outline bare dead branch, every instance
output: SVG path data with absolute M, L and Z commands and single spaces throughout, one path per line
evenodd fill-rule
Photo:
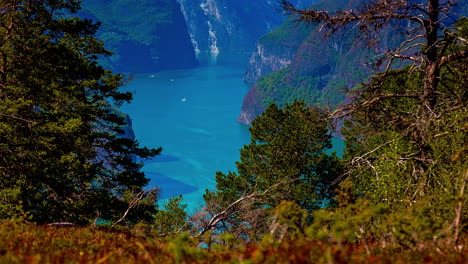
M 335 185 L 342 180 L 345 176 L 349 175 L 353 171 L 355 167 L 360 167 L 355 165 L 361 162 L 361 161 L 366 160 L 366 162 L 365 163 L 369 165 L 370 163 L 364 158 L 367 156 L 377 151 L 383 147 L 388 145 L 396 141 L 397 140 L 403 138 L 401 137 L 398 138 L 394 139 L 386 142 L 382 144 L 370 151 L 358 157 L 354 157 L 346 166 L 352 168 L 352 169 L 338 176 L 338 178 L 334 180 L 331 184 L 331 186 Z
M 420 58 L 415 57 L 406 55 L 397 54 L 393 54 L 391 55 L 390 56 L 390 57 L 395 58 L 404 59 L 409 60 L 414 62 L 423 63 L 422 59 Z
M 466 51 L 462 51 L 448 55 L 441 57 L 439 60 L 440 67 L 441 67 L 447 64 L 456 60 L 467 58 L 468 58 L 468 50 L 464 50 Z
M 284 180 L 277 183 L 271 186 L 264 191 L 260 193 L 255 191 L 248 195 L 245 195 L 241 197 L 227 206 L 224 210 L 214 215 L 210 219 L 199 233 L 198 235 L 200 236 L 212 229 L 215 228 L 218 223 L 226 219 L 233 214 L 233 209 L 238 205 L 244 201 L 259 197 L 265 196 L 271 191 L 276 188 L 283 185 L 291 183 L 298 179 L 293 179 L 291 180 Z
M 16 116 L 17 115 L 11 115 L 0 113 L 0 116 L 2 116 L 18 120 L 26 122 L 32 124 L 37 122 L 31 120 Z
M 303 21 L 307 23 L 318 22 L 324 23 L 327 28 L 335 29 L 354 22 L 361 23 L 379 28 L 387 22 L 391 20 L 407 20 L 415 22 L 422 25 L 427 24 L 427 21 L 418 16 L 412 15 L 414 8 L 422 9 L 415 5 L 408 4 L 407 1 L 389 0 L 383 0 L 377 1 L 370 5 L 365 6 L 362 10 L 358 11 L 352 10 L 332 12 L 327 11 L 305 10 L 297 10 L 292 4 L 285 0 L 281 0 L 282 9 L 285 11 L 286 15 L 298 15 L 297 21 Z
M 134 208 L 146 197 L 151 194 L 155 193 L 158 190 L 156 189 L 151 189 L 146 191 L 144 190 L 141 191 L 134 196 L 130 202 L 127 209 L 124 213 L 121 218 L 116 221 L 112 224 L 111 229 L 114 228 L 114 227 L 125 219 L 130 211 Z
M 453 237 L 453 242 L 456 248 L 458 248 L 460 229 L 461 218 L 463 206 L 463 202 L 464 193 L 466 185 L 468 182 L 468 169 L 465 169 L 463 173 L 463 177 L 462 182 L 460 189 L 458 200 L 455 210 L 455 217 L 454 221 L 455 233 Z
M 359 109 L 376 103 L 386 99 L 393 98 L 410 98 L 417 99 L 421 96 L 414 94 L 385 94 L 387 95 L 382 95 L 374 97 L 366 101 L 362 102 L 354 103 L 344 107 L 340 108 L 329 114 L 329 118 L 334 119 L 339 119 L 348 116 Z

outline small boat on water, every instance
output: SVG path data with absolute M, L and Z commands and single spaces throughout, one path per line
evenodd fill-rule
M 185 97 L 181 99 L 181 102 L 186 102 L 187 101 L 186 97 Z

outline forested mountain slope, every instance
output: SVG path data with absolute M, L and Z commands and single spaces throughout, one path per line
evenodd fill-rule
M 174 0 L 141 0 L 137 1 L 123 0 L 84 0 L 81 15 L 102 22 L 102 26 L 97 36 L 104 41 L 107 48 L 115 53 L 112 57 L 105 59 L 104 63 L 112 67 L 114 71 L 137 73 L 194 67 L 197 63 L 184 18 L 180 9 L 180 5 Z
M 389 25 L 380 32 L 379 41 L 370 45 L 371 39 L 365 39 L 357 27 L 345 27 L 335 34 L 329 36 L 325 34 L 326 30 L 313 23 L 308 24 L 295 22 L 296 17 L 290 17 L 287 21 L 270 33 L 263 36 L 257 41 L 255 51 L 251 54 L 246 74 L 244 78 L 245 82 L 252 86 L 244 100 L 241 113 L 238 119 L 239 122 L 248 124 L 267 107 L 270 103 L 275 102 L 281 106 L 296 99 L 303 99 L 309 104 L 332 108 L 345 99 L 346 91 L 351 88 L 366 80 L 370 74 L 380 71 L 370 64 L 376 61 L 380 56 L 400 43 L 405 31 L 411 28 L 410 24 L 394 25 Z M 358 9 L 363 2 L 359 0 L 324 0 L 311 7 L 318 10 L 334 10 Z M 454 8 L 453 16 L 467 14 L 467 4 L 461 1 L 458 7 Z

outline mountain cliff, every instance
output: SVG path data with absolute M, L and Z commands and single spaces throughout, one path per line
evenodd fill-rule
M 259 48 L 251 57 L 245 79 L 247 83 L 254 83 L 251 87 L 243 102 L 241 114 L 237 120 L 242 123 L 249 124 L 255 117 L 263 112 L 270 103 L 274 102 L 281 106 L 296 100 L 305 100 L 306 104 L 332 107 L 344 99 L 346 90 L 366 79 L 371 69 L 365 66 L 369 61 L 370 54 L 376 54 L 378 50 L 370 51 L 362 44 L 354 43 L 353 38 L 329 37 L 325 40 L 315 28 L 299 45 L 296 50 L 290 46 L 277 46 L 273 49 L 264 49 L 262 54 L 258 53 Z M 266 47 L 260 43 L 257 47 Z
M 252 85 L 263 76 L 282 69 L 290 64 L 302 42 L 307 38 L 309 31 L 305 24 L 297 24 L 294 20 L 294 18 L 290 18 L 273 31 L 259 38 L 256 43 L 254 50 L 250 56 L 248 65 L 244 80 L 247 84 Z
M 307 104 L 332 107 L 344 99 L 346 89 L 352 87 L 365 79 L 371 71 L 365 66 L 369 61 L 370 54 L 376 54 L 385 49 L 385 45 L 372 49 L 367 48 L 363 42 L 358 41 L 356 29 L 350 29 L 331 36 L 326 36 L 315 23 L 308 25 L 295 23 L 295 17 L 291 17 L 279 27 L 270 33 L 263 36 L 257 41 L 255 50 L 250 57 L 247 71 L 244 78 L 245 82 L 252 85 L 243 102 L 242 109 L 238 121 L 242 123 L 248 124 L 267 107 L 270 103 L 274 102 L 281 106 L 296 99 L 303 99 Z M 332 10 L 340 6 L 344 9 L 353 4 L 346 0 L 326 0 L 319 3 L 317 8 Z
M 410 28 L 410 24 L 390 25 L 380 30 L 377 43 L 373 45 L 367 45 L 369 40 L 362 36 L 356 28 L 348 27 L 330 36 L 325 36 L 317 24 L 299 24 L 291 17 L 280 26 L 271 32 L 261 37 L 256 43 L 256 47 L 250 57 L 248 67 L 244 79 L 246 83 L 252 85 L 243 102 L 242 109 L 237 121 L 248 124 L 267 107 L 270 103 L 274 102 L 281 106 L 296 99 L 303 100 L 310 105 L 332 108 L 345 99 L 347 90 L 366 80 L 375 71 L 370 65 L 378 56 L 402 43 L 404 32 Z M 317 10 L 337 11 L 358 8 L 363 4 L 363 0 L 324 0 L 311 6 Z M 452 9 L 453 16 L 445 18 L 448 23 L 454 23 L 458 17 L 468 15 L 468 1 L 459 1 L 457 6 Z
M 201 56 L 207 55 L 220 61 L 229 61 L 238 60 L 239 56 L 247 59 L 254 47 L 255 41 L 262 35 L 269 32 L 279 25 L 285 19 L 278 10 L 278 2 L 273 0 L 238 0 L 234 1 L 230 0 L 178 0 L 181 5 L 183 13 L 187 22 L 190 35 L 195 51 Z M 309 5 L 315 0 L 293 0 L 292 2 L 300 6 Z
M 248 124 L 267 107 L 270 103 L 274 102 L 281 106 L 294 100 L 305 100 L 306 104 L 332 108 L 345 99 L 346 91 L 367 79 L 373 69 L 369 64 L 375 60 L 377 56 L 394 47 L 402 41 L 403 35 L 396 31 L 390 25 L 380 31 L 379 42 L 375 45 L 367 45 L 369 40 L 364 38 L 356 28 L 350 27 L 344 29 L 329 36 L 325 35 L 318 24 L 299 24 L 295 21 L 295 17 L 290 17 L 287 21 L 270 33 L 263 36 L 257 41 L 255 50 L 250 57 L 248 68 L 244 78 L 245 82 L 252 85 L 243 102 L 242 109 L 238 121 L 242 123 Z M 332 11 L 356 8 L 361 4 L 362 0 L 325 0 L 314 5 L 314 9 Z M 410 26 L 402 24 L 398 26 L 403 29 Z
M 106 48 L 114 52 L 113 56 L 104 59 L 103 64 L 119 72 L 140 73 L 194 67 L 197 63 L 185 20 L 178 3 L 174 0 L 141 0 L 137 1 L 125 0 L 107 0 L 91 1 L 83 1 L 81 15 L 101 22 L 102 24 L 98 37 L 106 42 Z

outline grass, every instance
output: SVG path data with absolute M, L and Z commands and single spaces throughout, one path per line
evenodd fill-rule
M 0 263 L 211 263 L 361 263 L 468 263 L 468 247 L 458 251 L 450 249 L 444 249 L 427 247 L 419 250 L 404 250 L 388 248 L 382 248 L 376 245 L 348 244 L 339 244 L 320 241 L 312 241 L 305 238 L 292 240 L 276 241 L 267 239 L 260 243 L 238 244 L 229 243 L 225 241 L 208 247 L 199 240 L 188 235 L 184 234 L 168 239 L 156 239 L 148 237 L 133 235 L 131 233 L 103 230 L 93 227 L 49 227 L 9 221 L 11 222 L 0 222 Z

